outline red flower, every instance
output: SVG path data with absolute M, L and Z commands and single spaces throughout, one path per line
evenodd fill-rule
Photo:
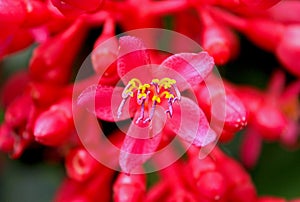
M 146 192 L 146 177 L 144 174 L 138 175 L 127 175 L 123 173 L 121 173 L 118 177 L 114 184 L 113 188 L 114 194 L 114 201 L 117 202 L 140 202 L 145 201 L 144 199 Z
M 269 89 L 264 93 L 256 89 L 247 87 L 238 88 L 236 92 L 243 101 L 249 113 L 249 127 L 246 132 L 245 137 L 243 141 L 241 153 L 242 159 L 246 166 L 251 167 L 255 165 L 260 153 L 262 141 L 263 139 L 267 141 L 280 141 L 284 144 L 290 147 L 295 147 L 298 143 L 299 133 L 298 135 L 299 127 L 299 120 L 300 116 L 298 96 L 300 91 L 300 81 L 295 82 L 286 87 L 284 86 L 285 80 L 283 72 L 276 71 L 272 77 L 269 85 Z
M 159 66 L 151 64 L 149 54 L 141 40 L 134 37 L 126 36 L 119 39 L 119 50 L 117 64 L 117 70 L 120 78 L 125 85 L 116 87 L 107 85 L 92 86 L 84 90 L 78 98 L 78 104 L 85 107 L 102 120 L 113 121 L 125 120 L 133 116 L 133 120 L 129 127 L 121 149 L 120 158 L 120 165 L 124 172 L 130 172 L 134 168 L 149 159 L 158 146 L 160 142 L 162 135 L 168 135 L 165 131 L 167 130 L 177 134 L 186 141 L 197 146 L 204 146 L 215 140 L 216 136 L 215 132 L 210 129 L 209 124 L 202 110 L 194 101 L 187 97 L 181 95 L 182 92 L 202 82 L 211 72 L 214 65 L 213 60 L 206 52 L 194 53 L 182 53 L 173 55 L 164 60 Z
M 221 87 L 217 84 L 220 82 L 218 78 L 211 77 L 206 80 L 206 86 L 202 83 L 194 88 L 198 102 L 208 118 L 209 119 L 213 119 L 220 123 L 224 123 L 224 125 L 220 124 L 212 124 L 212 128 L 216 131 L 220 131 L 221 135 L 219 141 L 224 142 L 231 140 L 237 132 L 243 129 L 247 124 L 248 115 L 245 107 L 241 100 L 240 100 L 230 88 L 230 84 L 225 82 L 224 83 L 225 93 L 220 93 L 212 94 L 210 88 L 219 89 Z M 213 113 L 213 106 L 216 102 L 221 103 L 223 102 L 224 106 L 224 116 L 221 115 L 222 110 L 216 110 L 220 113 Z

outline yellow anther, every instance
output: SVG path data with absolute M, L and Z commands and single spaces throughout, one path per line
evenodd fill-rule
M 176 80 L 172 79 L 170 79 L 170 81 L 172 85 L 175 84 L 176 84 Z
M 142 93 L 138 94 L 138 99 L 145 98 L 146 98 L 147 94 L 146 96 L 146 93 Z
M 117 112 L 118 118 L 120 118 L 122 114 L 122 110 L 125 104 L 128 97 L 132 97 L 136 96 L 136 101 L 141 107 L 140 117 L 137 119 L 136 123 L 142 120 L 145 123 L 152 121 L 157 104 L 161 103 L 163 99 L 167 99 L 168 104 L 168 108 L 166 111 L 172 118 L 173 110 L 172 105 L 176 100 L 179 101 L 181 96 L 179 90 L 176 86 L 176 80 L 172 79 L 166 77 L 161 79 L 154 78 L 150 83 L 143 84 L 140 80 L 136 78 L 132 78 L 125 87 L 122 93 L 122 102 L 121 102 Z M 150 98 L 152 101 L 152 108 L 150 109 L 148 118 L 144 119 L 144 113 L 147 109 L 150 104 L 151 107 L 151 103 Z
M 140 85 L 138 89 L 144 91 L 151 86 L 149 85 L 151 84 L 143 84 L 145 85 Z
M 142 85 L 141 81 L 139 79 L 135 78 L 132 79 L 127 83 L 134 87 L 137 87 Z M 137 82 L 138 85 L 136 85 Z
M 173 98 L 174 98 L 174 95 L 166 91 L 165 91 L 161 93 L 162 97 L 164 94 L 166 99 Z
M 132 89 L 127 89 L 125 92 L 125 94 L 131 96 L 129 97 L 133 97 L 134 93 L 130 90 Z
M 177 82 L 173 79 L 168 78 L 164 78 L 160 80 L 159 83 L 160 87 L 164 87 L 166 89 L 171 88 L 172 85 L 176 83 Z
M 158 103 L 162 102 L 161 101 L 160 97 L 156 95 L 155 94 L 152 98 L 152 101 L 156 101 Z
M 154 79 L 153 78 L 152 83 L 159 83 L 159 79 Z

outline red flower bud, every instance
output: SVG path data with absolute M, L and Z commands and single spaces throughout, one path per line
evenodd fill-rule
M 28 96 L 24 95 L 14 100 L 8 107 L 5 113 L 5 122 L 11 126 L 12 127 L 18 127 L 26 125 L 26 123 L 29 117 L 30 113 L 33 108 L 33 104 L 31 98 Z
M 77 53 L 84 38 L 86 31 L 84 24 L 81 19 L 78 19 L 66 30 L 60 34 L 48 40 L 44 43 L 37 47 L 34 52 L 30 62 L 30 75 L 34 81 L 43 82 L 48 82 L 54 84 L 62 84 L 66 83 L 70 79 L 71 73 L 72 65 L 75 59 Z
M 45 4 L 41 2 L 37 1 L 29 0 L 19 0 L 17 1 L 4 1 L 0 3 L 0 27 L 1 31 L 0 36 L 0 45 L 1 43 L 0 52 L 0 58 L 6 55 L 21 49 L 25 48 L 33 42 L 33 37 L 28 30 L 24 29 L 26 27 L 39 25 L 47 20 L 48 20 L 49 14 L 48 10 Z
M 128 174 L 121 173 L 118 177 L 113 187 L 114 193 L 114 201 L 117 202 L 143 202 L 144 200 L 146 188 L 146 180 L 145 175 L 126 175 Z
M 96 161 L 85 149 L 81 148 L 76 148 L 72 150 L 67 154 L 66 159 L 65 165 L 68 176 L 73 179 L 77 181 L 83 181 L 88 179 L 92 176 L 93 176 L 100 166 L 99 162 Z
M 264 94 L 256 89 L 252 87 L 241 87 L 237 89 L 236 89 L 235 93 L 243 103 L 246 109 L 247 109 L 247 113 L 249 122 L 253 122 L 251 121 L 256 118 L 255 115 L 257 110 L 259 110 L 261 104 L 265 98 Z
M 257 200 L 257 196 L 255 188 L 253 184 L 249 182 L 245 182 L 236 186 L 230 194 L 229 201 L 242 202 L 252 202 Z M 234 175 L 233 173 L 232 175 Z
M 224 197 L 227 190 L 226 180 L 224 178 L 221 173 L 220 173 L 216 171 L 210 171 L 204 173 L 197 179 L 197 183 L 198 193 L 202 196 L 212 201 L 216 201 L 220 200 Z
M 269 18 L 273 19 L 276 21 L 277 21 L 289 24 L 292 23 L 300 23 L 299 13 L 300 7 L 300 2 L 298 1 L 291 0 L 289 1 L 281 1 L 280 3 L 265 11 L 263 12 L 266 12 L 268 14 Z M 284 12 L 287 11 L 289 12 Z
M 0 26 L 1 30 L 0 39 L 2 42 L 2 39 L 6 38 L 8 34 L 13 33 L 22 23 L 25 20 L 26 16 L 26 11 L 24 7 L 23 1 L 19 0 L 20 1 L 1 1 L 0 6 Z
M 33 0 L 23 0 L 24 4 L 24 9 L 26 9 L 26 16 L 25 20 L 22 25 L 24 26 L 22 27 L 32 27 L 40 25 L 46 22 L 50 19 L 50 11 L 49 11 L 47 6 L 44 2 Z
M 206 10 L 200 10 L 198 11 L 201 16 L 202 21 L 203 25 L 201 38 L 202 38 L 201 43 L 204 49 L 205 50 L 213 57 L 216 64 L 219 65 L 223 65 L 229 61 L 231 59 L 237 54 L 239 45 L 237 37 L 235 36 L 233 32 L 226 27 L 216 22 L 209 14 L 204 11 Z
M 220 139 L 222 141 L 227 141 L 231 139 L 236 132 L 244 128 L 247 124 L 247 112 L 245 107 L 241 100 L 231 92 L 227 91 L 225 98 L 225 116 L 224 121 L 218 114 L 213 118 L 221 123 L 225 123 L 224 124 L 223 128 L 216 128 L 220 126 L 218 125 L 211 126 L 216 130 L 221 130 L 222 132 Z M 206 116 L 211 117 L 212 115 L 211 109 L 212 99 L 216 100 L 217 96 L 224 96 L 220 94 L 213 95 L 216 97 L 211 97 L 210 93 L 205 85 L 200 85 L 195 89 L 198 102 L 201 107 L 205 112 Z M 222 100 L 222 97 L 219 98 Z
M 217 162 L 219 172 L 222 174 L 226 181 L 227 182 L 228 190 L 232 190 L 231 191 L 227 193 L 229 198 L 228 201 L 247 201 L 251 202 L 252 201 L 256 201 L 256 191 L 253 184 L 252 183 L 250 177 L 247 173 L 242 167 L 242 166 L 232 159 L 224 155 L 220 149 L 216 148 L 212 151 L 212 156 Z
M 15 142 L 14 139 L 11 128 L 6 124 L 2 124 L 1 126 L 0 124 L 0 150 L 7 153 L 11 153 L 13 151 L 14 143 Z
M 9 78 L 4 85 L 1 90 L 1 103 L 2 103 L 4 107 L 8 106 L 14 99 L 24 92 L 25 88 L 27 85 L 29 81 L 29 78 L 27 72 L 20 72 L 16 73 Z
M 202 174 L 207 172 L 211 172 L 216 170 L 216 164 L 212 158 L 208 157 L 207 157 L 203 159 L 199 159 L 199 149 L 195 149 L 195 151 L 193 151 L 193 154 L 191 154 L 190 149 L 189 152 L 189 156 L 190 156 L 189 160 L 189 164 L 192 169 L 193 175 L 193 176 L 195 179 L 199 179 Z
M 300 26 L 296 25 L 292 25 L 286 26 L 282 24 L 269 19 L 262 18 L 250 19 L 248 20 L 234 16 L 219 10 L 214 10 L 216 17 L 243 33 L 249 38 L 256 44 L 264 49 L 269 51 L 274 52 L 279 59 L 282 64 L 292 73 L 297 76 L 300 76 L 300 63 L 298 59 L 300 52 L 300 41 L 298 37 L 300 32 Z
M 2 42 L 0 48 L 2 49 L 0 53 L 0 59 L 8 55 L 23 49 L 26 48 L 34 42 L 34 37 L 30 30 L 24 29 L 19 29 L 14 33 L 13 33 L 6 38 L 4 42 Z
M 298 25 L 291 25 L 287 27 L 286 28 L 282 38 L 276 49 L 276 54 L 280 61 L 287 69 L 287 70 L 298 77 L 300 77 L 300 63 L 299 59 L 300 53 L 300 41 L 299 37 L 300 33 L 300 26 Z
M 267 103 L 260 105 L 260 106 L 255 115 L 255 120 L 254 118 L 253 123 L 255 127 L 261 134 L 265 139 L 270 140 L 277 140 L 280 136 L 287 128 L 287 121 L 283 113 L 275 106 L 274 106 Z
M 57 146 L 63 144 L 69 137 L 73 131 L 72 109 L 72 105 L 70 100 L 65 100 L 53 106 L 50 109 L 40 114 L 35 123 L 34 129 L 33 133 L 36 141 L 49 146 Z
M 24 129 L 21 131 L 18 132 L 21 134 L 16 134 L 13 129 L 5 123 L 4 122 L 1 126 L 0 124 L 0 151 L 2 151 L 8 153 L 12 159 L 16 159 L 20 157 L 25 149 L 31 141 L 31 139 L 30 137 Z
M 52 84 L 46 83 L 32 82 L 29 86 L 31 96 L 35 104 L 40 107 L 47 107 L 61 97 L 64 92 L 64 87 L 60 86 L 50 85 Z M 56 89 L 60 88 L 61 90 L 59 91 Z
M 222 22 L 224 22 L 246 35 L 249 38 L 256 44 L 261 47 L 269 51 L 274 51 L 276 47 L 280 41 L 283 33 L 284 33 L 284 26 L 280 23 L 267 19 L 261 18 L 249 19 L 245 19 L 230 14 L 224 11 L 214 9 L 213 12 L 215 17 L 219 19 Z
M 117 64 L 116 64 L 118 52 L 118 41 L 116 37 L 114 37 L 114 22 L 112 19 L 108 18 L 106 22 L 105 21 L 104 29 L 102 33 L 95 43 L 93 52 L 92 52 L 91 56 L 93 67 L 95 71 L 97 74 L 102 76 L 100 79 L 99 83 L 103 85 L 115 85 L 120 79 L 117 72 Z
M 220 149 L 216 148 L 212 151 L 212 158 L 214 158 L 217 162 L 218 169 L 223 175 L 227 181 L 229 187 L 233 187 L 238 186 L 246 182 L 250 182 L 250 177 L 242 167 L 242 166 L 232 159 L 228 157 L 223 154 Z
M 226 108 L 225 110 L 226 114 L 224 128 L 229 131 L 236 132 L 240 130 L 246 126 L 247 122 L 247 113 L 245 108 L 243 104 L 239 99 L 239 98 L 234 95 L 235 94 L 227 93 L 226 98 Z

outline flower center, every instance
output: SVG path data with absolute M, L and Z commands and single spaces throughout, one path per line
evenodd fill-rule
M 122 93 L 122 97 L 123 99 L 118 109 L 117 116 L 120 117 L 122 113 L 122 110 L 126 101 L 129 97 L 133 98 L 136 97 L 137 104 L 141 106 L 141 110 L 140 115 L 136 121 L 138 123 L 143 120 L 144 123 L 149 122 L 152 120 L 155 110 L 156 106 L 164 101 L 167 101 L 168 106 L 165 112 L 169 115 L 171 119 L 173 112 L 173 103 L 176 101 L 180 101 L 181 95 L 179 90 L 176 85 L 176 80 L 168 78 L 158 79 L 154 79 L 149 83 L 143 84 L 138 78 L 132 78 L 128 83 Z M 145 120 L 144 118 L 146 105 L 149 110 L 149 115 Z

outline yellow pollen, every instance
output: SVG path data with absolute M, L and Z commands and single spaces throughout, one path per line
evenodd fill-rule
M 167 99 L 172 98 L 174 98 L 174 95 L 166 91 L 165 91 L 161 93 L 161 95 L 165 95 L 166 100 Z
M 134 78 L 130 80 L 128 84 L 131 84 L 131 86 L 137 87 L 142 85 L 141 81 L 139 80 L 140 79 Z M 138 85 L 136 85 L 137 82 Z
M 172 85 L 176 84 L 176 81 L 173 79 L 168 78 L 164 78 L 162 79 L 158 82 L 159 86 L 164 88 L 167 89 L 171 88 Z
M 143 91 L 141 92 L 145 92 L 148 87 L 149 89 L 150 85 L 148 84 L 143 84 L 145 85 L 140 85 L 138 89 L 141 90 Z
M 156 101 L 157 103 L 161 103 L 161 98 L 159 96 L 155 95 L 152 97 L 152 101 Z
M 152 83 L 159 83 L 159 79 L 154 79 L 153 78 Z
M 170 117 L 172 117 L 173 110 L 172 106 L 175 100 L 179 101 L 181 96 L 179 90 L 176 86 L 176 80 L 165 77 L 166 78 L 158 79 L 156 78 L 152 79 L 151 83 L 147 83 L 143 84 L 140 80 L 136 78 L 132 78 L 125 87 L 122 93 L 122 97 L 123 99 L 118 109 L 118 117 L 120 117 L 122 113 L 122 108 L 124 107 L 125 103 L 129 96 L 133 98 L 136 94 L 137 102 L 141 107 L 140 117 L 137 120 L 137 122 L 144 120 L 145 123 L 152 120 L 155 111 L 156 105 L 161 103 L 163 100 L 168 102 L 168 106 L 165 112 L 170 114 Z M 148 118 L 144 119 L 144 116 L 144 111 L 149 109 L 149 114 Z
M 145 98 L 146 98 L 146 93 L 142 93 L 138 94 L 138 99 Z

